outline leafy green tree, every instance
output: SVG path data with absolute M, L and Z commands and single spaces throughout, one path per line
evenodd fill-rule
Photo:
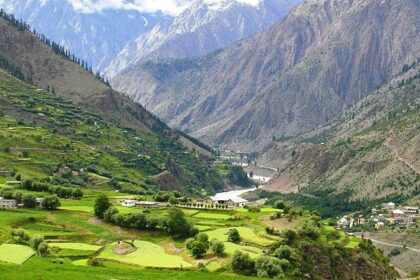
M 22 203 L 24 208 L 35 208 L 36 206 L 36 199 L 33 195 L 29 194 L 26 194 L 22 196 Z
M 195 240 L 190 245 L 190 249 L 191 255 L 195 258 L 199 258 L 205 255 L 206 251 L 207 251 L 208 247 L 205 243 Z
M 24 243 L 29 241 L 30 240 L 30 236 L 28 232 L 25 230 L 21 228 L 16 229 L 12 230 L 11 234 L 14 239 L 19 243 Z
M 104 212 L 103 217 L 103 219 L 108 222 L 112 222 L 113 221 L 113 217 L 114 215 L 119 213 L 119 210 L 116 208 L 112 206 L 111 206 Z
M 42 208 L 43 208 L 47 210 L 56 210 L 61 204 L 59 198 L 56 196 L 58 195 L 49 195 L 44 197 L 41 204 Z
M 287 245 L 280 245 L 274 252 L 274 254 L 277 258 L 282 259 L 290 260 L 292 255 L 292 251 L 290 247 Z
M 296 231 L 292 230 L 294 229 L 289 229 L 285 231 L 284 230 L 283 236 L 285 237 L 286 241 L 286 243 L 290 245 L 290 244 L 294 244 L 292 243 L 297 239 L 297 235 Z
M 31 240 L 30 241 L 35 250 L 37 250 L 39 246 L 43 241 L 44 243 L 44 237 L 42 235 L 36 234 L 31 238 Z
M 100 194 L 96 199 L 95 201 L 94 208 L 94 212 L 95 216 L 102 219 L 104 216 L 105 211 L 110 207 L 113 205 L 109 202 L 109 201 L 108 197 L 104 194 Z
M 228 238 L 226 239 L 230 242 L 235 243 L 239 243 L 241 239 L 240 236 L 240 235 L 237 229 L 235 228 L 231 228 L 233 229 L 230 229 L 228 233 Z
M 21 192 L 15 192 L 13 196 L 14 198 L 17 202 L 18 203 L 22 203 L 23 193 Z
M 284 201 L 280 200 L 279 200 L 274 203 L 274 207 L 278 209 L 284 209 L 286 205 Z
M 83 191 L 81 189 L 77 188 L 72 190 L 72 194 L 71 195 L 74 199 L 79 200 L 83 197 Z
M 178 199 L 173 196 L 169 199 L 169 203 L 172 205 L 174 205 L 178 204 Z
M 213 252 L 216 256 L 220 257 L 224 256 L 225 248 L 224 243 L 220 241 L 216 240 L 212 240 L 211 243 L 211 248 Z
M 43 257 L 47 256 L 48 254 L 48 244 L 46 242 L 42 242 L 38 245 L 38 249 L 37 250 L 39 255 Z
M 320 235 L 320 229 L 317 225 L 313 220 L 306 220 L 299 226 L 298 230 L 298 234 L 303 237 L 304 236 L 308 237 L 314 240 L 316 240 Z
M 277 259 L 272 257 L 266 256 L 262 256 L 258 258 L 257 259 L 255 263 L 255 267 L 257 274 L 258 277 L 279 278 L 284 277 L 284 275 L 280 260 Z
M 164 222 L 164 226 L 166 230 L 170 235 L 179 237 L 184 236 L 190 236 L 191 232 L 192 225 L 188 222 L 183 211 L 179 209 L 175 208 L 170 208 L 168 212 L 168 215 L 166 221 Z
M 251 258 L 248 253 L 244 253 L 240 251 L 235 251 L 233 255 L 231 264 L 232 268 L 235 272 L 240 273 L 247 275 L 251 275 L 255 273 L 255 261 L 251 259 Z

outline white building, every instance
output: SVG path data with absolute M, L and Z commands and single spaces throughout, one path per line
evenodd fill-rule
M 17 206 L 17 201 L 13 199 L 5 199 L 2 197 L 0 197 L 0 207 L 7 208 L 16 208 Z
M 122 206 L 127 207 L 135 207 L 136 205 L 137 200 L 131 199 L 123 199 L 125 200 L 121 200 L 119 201 Z

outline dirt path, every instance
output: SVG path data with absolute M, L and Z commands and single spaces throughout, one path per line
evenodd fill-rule
M 402 248 L 410 250 L 415 252 L 420 253 L 420 250 L 412 247 L 404 247 L 403 245 L 393 244 L 377 240 L 378 239 L 374 239 L 367 237 L 364 238 L 370 240 L 374 243 L 376 243 L 393 247 Z M 355 234 L 356 236 L 361 238 L 361 234 Z
M 411 163 L 409 162 L 405 159 L 401 157 L 398 153 L 389 143 L 385 141 L 384 144 L 392 153 L 396 159 L 397 159 L 408 166 L 409 167 L 418 175 L 420 175 L 420 170 L 415 166 Z

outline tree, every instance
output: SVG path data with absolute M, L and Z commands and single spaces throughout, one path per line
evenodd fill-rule
M 208 248 L 205 243 L 195 240 L 188 246 L 190 246 L 190 250 L 191 254 L 194 258 L 199 258 L 203 256 L 206 252 Z
M 74 199 L 79 200 L 83 197 L 83 191 L 81 189 L 77 188 L 75 190 L 74 188 L 71 195 Z
M 231 228 L 233 229 L 230 229 L 228 233 L 228 237 L 227 241 L 234 243 L 239 243 L 241 238 L 240 239 L 240 235 L 237 229 L 235 228 Z
M 168 212 L 168 216 L 165 222 L 164 221 L 164 226 L 166 230 L 170 235 L 175 236 L 181 237 L 182 236 L 190 236 L 191 232 L 192 225 L 188 222 L 183 211 L 179 209 L 175 208 L 170 208 Z
M 211 243 L 211 248 L 214 254 L 219 257 L 222 257 L 224 254 L 225 247 L 223 242 L 216 240 L 212 240 Z
M 111 206 L 104 212 L 103 217 L 103 219 L 108 222 L 112 222 L 113 221 L 113 217 L 114 215 L 119 213 L 119 210 L 116 208 L 112 206 Z
M 281 245 L 275 250 L 274 254 L 277 258 L 282 259 L 290 260 L 292 255 L 292 251 L 290 247 L 287 245 Z
M 298 230 L 298 234 L 301 236 L 305 236 L 315 240 L 319 237 L 320 233 L 320 230 L 316 223 L 312 220 L 305 220 L 300 226 Z
M 42 235 L 36 234 L 31 238 L 30 242 L 36 251 L 38 249 L 40 244 L 44 241 L 44 237 Z
M 294 241 L 295 241 L 297 237 L 297 233 L 293 230 L 291 229 L 286 230 L 283 234 L 283 235 L 286 239 L 286 243 L 290 245 L 291 243 L 292 245 Z
M 109 201 L 108 197 L 104 194 L 100 194 L 96 199 L 95 201 L 94 208 L 94 212 L 95 216 L 102 219 L 103 217 L 104 219 L 104 214 L 107 209 L 113 205 L 109 202 Z
M 42 208 L 46 209 L 47 210 L 56 210 L 61 204 L 59 198 L 56 196 L 58 195 L 50 195 L 44 197 L 41 204 Z
M 284 209 L 286 205 L 284 201 L 280 200 L 279 200 L 274 203 L 274 207 L 278 209 Z
M 21 228 L 16 229 L 12 230 L 11 235 L 15 238 L 17 242 L 22 243 L 24 243 L 30 240 L 30 236 L 28 232 L 25 230 Z
M 169 203 L 172 205 L 174 205 L 178 204 L 178 199 L 173 196 L 169 199 Z
M 200 242 L 207 244 L 208 244 L 208 235 L 205 233 L 200 233 L 196 235 L 195 239 Z
M 261 256 L 256 260 L 255 267 L 257 274 L 258 277 L 279 278 L 284 277 L 284 275 L 280 260 L 277 259 L 272 257 L 266 256 Z
M 244 253 L 240 251 L 235 251 L 233 256 L 232 259 L 231 265 L 233 270 L 238 273 L 242 273 L 246 275 L 251 275 L 255 273 L 255 263 L 247 253 Z
M 29 194 L 26 194 L 22 196 L 22 203 L 24 208 L 35 208 L 36 206 L 36 199 L 33 195 Z
M 39 245 L 37 250 L 39 255 L 43 257 L 47 256 L 48 254 L 48 244 L 45 242 L 41 242 Z

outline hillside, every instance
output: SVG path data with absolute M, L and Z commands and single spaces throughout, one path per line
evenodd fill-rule
M 147 177 L 158 175 L 166 170 L 171 172 L 170 178 L 156 178 L 157 181 L 170 182 L 176 188 L 198 194 L 205 190 L 211 192 L 222 189 L 225 184 L 212 166 L 213 159 L 208 148 L 192 138 L 184 136 L 170 129 L 158 119 L 139 105 L 115 91 L 77 64 L 70 61 L 55 52 L 31 33 L 3 19 L 0 19 L 0 48 L 1 66 L 8 66 L 7 70 L 20 74 L 21 78 L 31 81 L 38 86 L 34 88 L 18 83 L 20 90 L 16 92 L 5 89 L 6 93 L 24 93 L 27 95 L 18 97 L 20 102 L 7 100 L 11 95 L 6 94 L 6 103 L 2 104 L 2 111 L 6 109 L 6 115 L 15 116 L 9 121 L 12 126 L 19 122 L 31 125 L 33 119 L 49 118 L 48 122 L 54 125 L 45 127 L 40 138 L 52 133 L 59 126 L 66 135 L 66 141 L 70 146 L 76 139 L 92 146 L 88 150 L 100 146 L 104 149 L 103 153 L 115 153 L 116 158 L 102 166 L 102 170 L 129 167 L 137 170 L 132 176 L 126 174 L 130 169 L 105 176 L 109 179 L 115 175 L 119 181 L 125 179 L 138 185 L 145 181 Z M 97 159 L 81 157 L 73 156 L 77 168 L 85 168 Z M 50 105 L 48 98 L 37 98 L 34 104 L 31 95 L 42 89 L 48 89 L 52 93 L 42 92 L 54 100 Z M 60 118 L 44 114 L 44 106 L 59 111 Z M 22 120 L 22 108 L 14 106 L 4 106 L 11 103 L 13 105 L 21 104 L 32 111 Z M 53 169 L 34 172 L 35 177 L 50 175 Z M 33 148 L 49 149 L 57 143 L 49 143 L 45 146 L 40 142 Z M 102 122 L 110 130 L 98 131 L 94 124 Z M 11 138 L 10 147 L 24 148 L 28 143 L 15 143 Z M 94 139 L 98 132 L 109 136 L 112 140 Z M 43 159 L 42 162 L 51 160 L 52 167 L 61 156 L 54 159 Z M 82 139 L 70 138 L 78 136 L 76 132 L 82 133 Z M 124 130 L 131 134 L 132 138 L 126 138 Z M 87 127 L 82 126 L 78 128 L 79 122 L 86 123 Z M 5 87 L 17 86 L 6 82 Z M 63 105 L 58 100 L 67 100 Z M 31 173 L 29 165 L 26 172 Z M 87 129 L 86 135 L 81 129 Z M 122 144 L 122 153 L 118 150 Z M 38 129 L 36 122 L 33 129 Z M 73 128 L 66 128 L 71 123 Z M 46 115 L 41 118 L 38 113 Z M 3 168 L 9 169 L 6 163 Z M 118 148 L 114 151 L 113 144 Z M 118 130 L 117 134 L 111 130 Z
M 133 67 L 112 80 L 112 84 L 128 94 L 174 127 L 185 129 L 205 142 L 236 150 L 260 150 L 275 137 L 291 136 L 309 131 L 343 111 L 347 107 L 358 101 L 398 72 L 402 66 L 416 60 L 420 52 L 418 37 L 420 24 L 418 16 L 420 9 L 418 1 L 386 1 L 378 0 L 368 1 L 308 0 L 292 10 L 284 20 L 266 31 L 227 49 L 196 60 L 189 59 L 142 64 Z
M 170 19 L 170 16 L 159 13 L 154 13 L 140 12 L 134 9 L 113 9 L 111 8 L 95 10 L 88 2 L 78 2 L 66 0 L 59 1 L 51 0 L 0 0 L 0 7 L 31 25 L 32 28 L 69 49 L 79 57 L 84 60 L 96 70 L 101 70 L 110 63 L 126 44 L 130 42 L 143 33 L 149 32 L 156 24 Z
M 306 203 L 320 205 L 328 208 L 345 210 L 348 206 L 343 202 L 353 203 L 355 207 L 360 207 L 372 200 L 387 200 L 418 202 L 420 195 L 420 129 L 419 125 L 420 121 L 420 71 L 419 62 L 409 65 L 405 65 L 403 71 L 382 87 L 318 129 L 290 140 L 280 140 L 262 155 L 260 162 L 273 165 L 281 164 L 282 171 L 268 184 L 267 189 L 285 192 L 300 192 L 308 195 Z M 295 150 L 294 155 L 288 154 L 284 157 L 278 152 L 286 147 L 289 151 Z

